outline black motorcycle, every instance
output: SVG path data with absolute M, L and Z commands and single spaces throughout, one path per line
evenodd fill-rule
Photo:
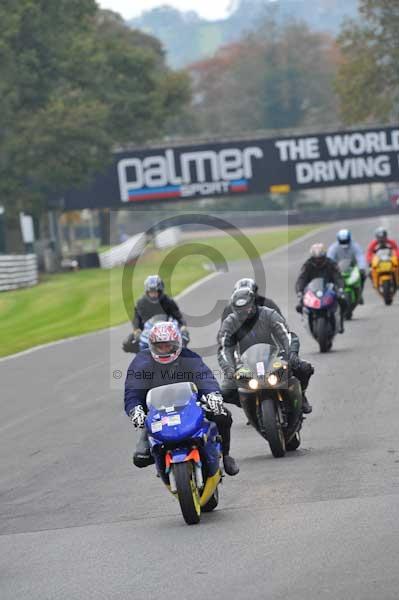
M 303 420 L 302 405 L 302 391 L 299 381 L 290 372 L 288 363 L 280 358 L 278 348 L 268 344 L 255 344 L 246 351 L 241 357 L 241 363 L 251 371 L 251 378 L 240 380 L 238 391 L 241 405 L 250 423 L 269 444 L 273 457 L 283 457 L 287 451 L 295 451 L 300 445 L 300 432 Z

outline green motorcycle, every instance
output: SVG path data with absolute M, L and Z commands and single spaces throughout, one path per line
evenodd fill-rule
M 352 318 L 354 310 L 359 303 L 361 296 L 361 277 L 359 268 L 356 262 L 351 259 L 341 259 L 338 264 L 339 268 L 344 280 L 344 291 L 347 302 L 347 307 L 345 313 L 345 319 L 349 320 Z

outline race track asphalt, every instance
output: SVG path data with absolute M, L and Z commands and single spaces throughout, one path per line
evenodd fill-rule
M 123 411 L 121 386 L 129 358 L 119 350 L 121 338 L 129 331 L 126 326 L 60 344 L 0 362 L 1 407 L 0 440 L 0 600 L 163 600 L 216 598 L 226 600 L 257 598 L 264 600 L 397 600 L 399 596 L 399 397 L 397 376 L 399 348 L 399 297 L 387 308 L 367 282 L 364 306 L 358 308 L 344 335 L 337 336 L 332 353 L 321 355 L 294 310 L 295 296 L 292 285 L 312 241 L 332 241 L 337 224 L 264 258 L 268 293 L 283 307 L 291 328 L 301 335 L 301 354 L 317 368 L 308 393 L 315 410 L 304 423 L 301 449 L 281 459 L 273 459 L 265 442 L 247 425 L 239 409 L 234 408 L 232 452 L 240 464 L 240 475 L 224 479 L 217 511 L 203 516 L 200 526 L 185 526 L 176 501 L 168 494 L 150 468 L 138 471 L 130 463 L 136 435 Z M 192 320 L 210 310 L 218 298 L 226 299 L 235 279 L 251 274 L 245 261 L 211 278 L 181 298 L 181 304 Z M 377 224 L 387 225 L 394 236 L 399 238 L 399 217 L 351 223 L 354 237 L 365 246 Z M 212 345 L 217 328 L 214 321 L 209 326 L 191 327 L 194 349 Z M 212 368 L 218 367 L 214 355 L 205 357 Z

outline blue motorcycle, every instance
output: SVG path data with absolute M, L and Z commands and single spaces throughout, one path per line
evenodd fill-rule
M 207 420 L 205 412 L 198 401 L 198 391 L 194 383 L 182 382 L 154 388 L 149 392 L 146 399 L 148 410 L 145 425 L 148 432 L 151 451 L 158 474 L 171 493 L 178 499 L 184 520 L 188 525 L 200 523 L 201 512 L 209 512 L 215 509 L 218 504 L 218 487 L 222 477 L 221 462 L 221 440 L 216 424 Z
M 328 352 L 332 347 L 333 339 L 337 332 L 337 317 L 336 315 L 338 306 L 337 295 L 332 283 L 327 283 L 321 278 L 315 278 L 309 283 L 304 292 L 303 303 L 303 313 L 305 317 L 306 323 L 313 338 L 317 340 L 322 353 Z

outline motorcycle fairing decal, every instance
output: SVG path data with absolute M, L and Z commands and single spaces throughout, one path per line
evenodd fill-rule
M 151 431 L 152 433 L 156 433 L 162 430 L 163 425 L 161 421 L 155 421 L 151 423 Z
M 320 308 L 321 304 L 321 302 L 319 298 L 317 298 L 315 294 L 314 295 L 311 291 L 307 291 L 305 295 L 303 301 L 305 306 L 311 308 L 316 308 L 316 309 Z
M 196 448 L 195 448 L 185 457 L 184 462 L 187 462 L 193 460 L 193 461 L 201 466 L 201 462 L 198 449 Z

